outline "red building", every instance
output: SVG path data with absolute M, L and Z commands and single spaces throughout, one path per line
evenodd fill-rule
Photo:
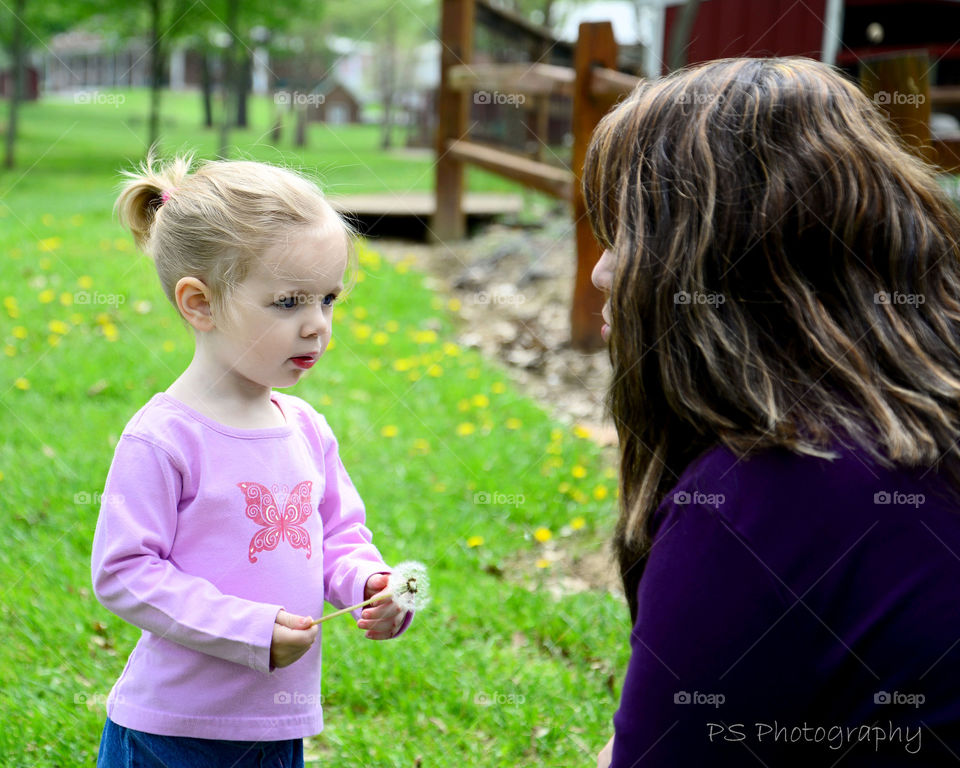
M 687 57 L 689 64 L 716 58 L 741 56 L 804 55 L 838 65 L 856 76 L 861 58 L 870 55 L 900 51 L 927 50 L 932 66 L 931 85 L 960 85 L 960 3 L 956 0 L 733 0 L 702 0 L 693 26 Z M 666 60 L 672 32 L 683 6 L 675 4 L 665 10 L 662 59 Z

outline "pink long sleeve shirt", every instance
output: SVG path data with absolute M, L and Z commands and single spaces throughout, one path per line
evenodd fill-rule
M 320 617 L 325 599 L 340 608 L 362 601 L 366 581 L 372 574 L 389 570 L 371 541 L 362 501 L 339 459 L 337 442 L 325 419 L 300 398 L 275 392 L 271 396 L 286 418 L 286 426 L 242 430 L 219 424 L 164 393 L 158 393 L 132 418 L 119 440 L 106 483 L 92 550 L 92 578 L 96 596 L 106 608 L 144 631 L 107 700 L 107 714 L 116 724 L 156 734 L 230 740 L 279 740 L 311 736 L 322 730 L 320 638 L 294 665 L 271 670 L 269 656 L 277 611 Z

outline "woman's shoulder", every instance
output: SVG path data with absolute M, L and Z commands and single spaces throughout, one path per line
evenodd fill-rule
M 324 443 L 333 438 L 333 433 L 324 415 L 315 408 L 304 398 L 275 390 L 273 394 L 281 408 L 286 415 L 289 423 L 302 432 L 319 435 L 320 442 Z

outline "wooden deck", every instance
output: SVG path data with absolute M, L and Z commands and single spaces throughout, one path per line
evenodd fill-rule
M 334 197 L 328 199 L 338 212 L 355 217 L 413 217 L 421 219 L 431 219 L 436 211 L 436 202 L 435 195 L 431 193 L 411 192 L 398 195 L 384 194 L 354 195 Z M 463 208 L 468 216 L 483 217 L 517 213 L 523 208 L 523 197 L 517 194 L 477 193 L 464 193 Z

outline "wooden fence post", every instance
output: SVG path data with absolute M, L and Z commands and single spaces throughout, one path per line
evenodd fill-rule
M 580 24 L 574 60 L 576 75 L 573 102 L 573 170 L 574 174 L 573 213 L 576 228 L 577 268 L 571 315 L 571 346 L 581 350 L 594 350 L 602 345 L 600 333 L 601 323 L 600 314 L 604 300 L 602 293 L 595 288 L 591 281 L 591 273 L 601 254 L 601 249 L 593 235 L 586 213 L 585 203 L 581 190 L 581 182 L 586 152 L 592 132 L 609 107 L 611 100 L 594 97 L 591 89 L 592 69 L 596 67 L 617 69 L 617 46 L 610 22 L 585 22 Z
M 450 87 L 449 68 L 456 65 L 468 65 L 472 62 L 475 9 L 474 0 L 442 0 L 440 33 L 441 47 L 441 65 L 440 82 L 437 95 L 436 168 L 436 210 L 432 225 L 432 238 L 439 240 L 460 239 L 465 235 L 466 225 L 463 204 L 464 163 L 448 153 L 447 141 L 466 138 L 471 92 L 467 90 L 455 90 Z
M 919 155 L 929 161 L 936 161 L 936 156 L 931 141 L 930 126 L 931 104 L 929 79 L 930 63 L 926 51 L 911 52 L 865 57 L 862 62 L 860 72 L 861 85 L 868 97 L 889 114 L 891 121 L 907 144 Z

